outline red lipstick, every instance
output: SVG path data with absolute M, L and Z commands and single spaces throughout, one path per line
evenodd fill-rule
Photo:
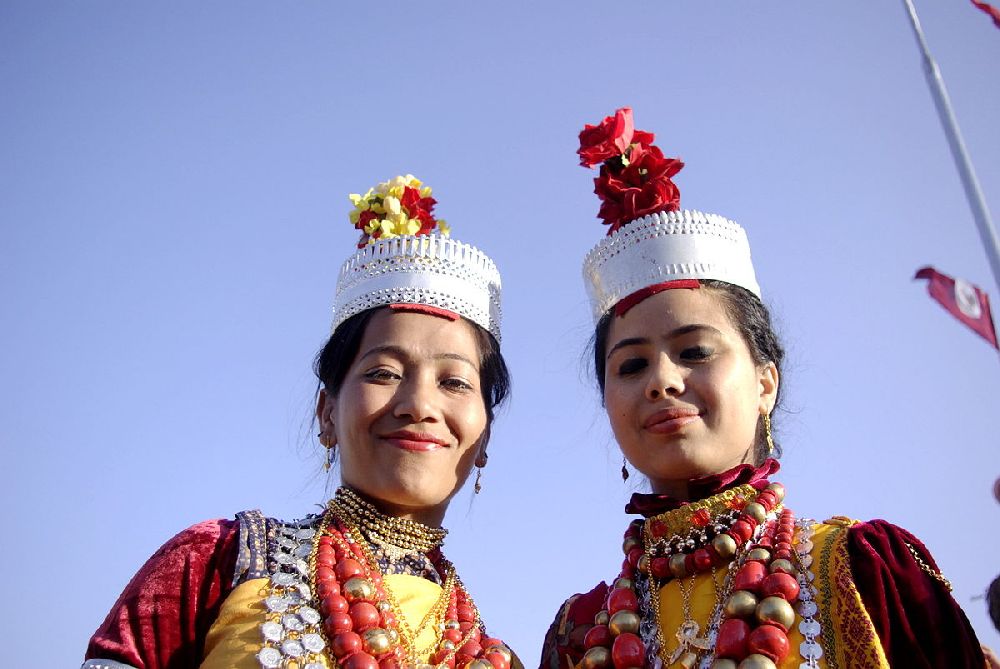
M 381 436 L 392 445 L 398 448 L 405 450 L 419 452 L 427 452 L 437 450 L 447 446 L 447 442 L 427 433 L 419 432 L 408 430 L 398 430 Z
M 656 434 L 671 434 L 678 431 L 699 418 L 700 414 L 697 409 L 686 407 L 670 407 L 659 411 L 646 418 L 643 424 L 643 428 Z

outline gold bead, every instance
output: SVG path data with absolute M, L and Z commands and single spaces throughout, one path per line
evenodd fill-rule
M 387 601 L 383 600 L 383 601 L 378 602 L 377 607 L 379 611 L 383 613 L 391 611 L 391 604 Z
M 352 577 L 345 582 L 343 586 L 344 597 L 351 603 L 364 600 L 370 600 L 374 594 L 375 590 L 371 583 L 366 579 L 359 577 Z
M 712 546 L 721 558 L 727 559 L 733 557 L 736 553 L 738 547 L 733 537 L 725 533 L 723 533 L 716 536 L 712 541 Z
M 719 658 L 714 660 L 711 666 L 711 669 L 737 669 L 737 664 L 734 660 L 723 658 Z
M 632 549 L 641 547 L 639 540 L 634 537 L 629 537 L 623 540 L 623 551 L 626 556 Z
M 363 638 L 366 649 L 370 654 L 376 656 L 387 652 L 392 649 L 393 644 L 386 630 L 379 628 L 373 628 L 363 632 Z
M 444 623 L 444 629 L 460 629 L 460 622 L 456 620 L 449 620 Z
M 744 513 L 746 513 L 760 524 L 764 522 L 766 518 L 766 510 L 763 505 L 757 502 L 750 502 L 744 509 Z
M 609 621 L 609 614 L 607 610 L 602 610 L 595 615 L 594 622 L 595 625 L 608 625 Z
M 780 558 L 772 561 L 769 566 L 769 571 L 772 573 L 776 573 L 780 571 L 796 577 L 798 572 L 790 560 Z
M 776 596 L 769 596 L 759 602 L 756 609 L 756 616 L 758 621 L 762 623 L 770 622 L 778 624 L 786 631 L 791 628 L 794 623 L 795 615 L 793 608 L 787 601 L 780 597 Z
M 633 581 L 631 579 L 622 577 L 617 579 L 613 584 L 613 588 L 618 589 L 632 589 L 633 585 Z
M 585 653 L 580 663 L 581 669 L 605 669 L 611 666 L 611 657 L 610 652 L 607 648 L 599 647 L 593 647 Z
M 685 669 L 693 669 L 697 662 L 697 654 L 689 651 L 684 653 L 679 659 L 679 664 Z
M 682 554 L 675 554 L 670 557 L 668 563 L 671 574 L 677 579 L 681 579 L 687 576 L 687 570 L 685 564 L 685 556 Z
M 644 554 L 638 559 L 636 567 L 641 573 L 648 574 L 649 572 L 650 559 L 648 555 Z
M 482 659 L 475 659 L 469 663 L 466 667 L 468 669 L 493 669 L 492 665 L 489 661 Z
M 724 611 L 729 618 L 744 618 L 753 614 L 756 610 L 758 603 L 757 597 L 751 592 L 744 590 L 739 590 L 732 593 L 727 599 L 724 605 Z
M 777 669 L 775 663 L 766 656 L 759 654 L 751 654 L 742 660 L 738 666 L 738 669 Z
M 456 649 L 455 643 L 449 639 L 443 639 L 439 645 L 439 650 L 451 651 Z
M 637 634 L 639 628 L 640 618 L 635 612 L 623 610 L 614 614 L 609 621 L 608 626 L 613 635 L 617 636 L 623 633 L 630 633 Z
M 780 504 L 783 500 L 785 495 L 785 489 L 783 485 L 775 483 L 770 483 L 766 488 L 766 490 L 769 490 L 775 494 L 776 499 Z
M 758 547 L 749 551 L 746 556 L 748 561 L 759 561 L 765 564 L 771 557 L 770 551 L 762 547 Z

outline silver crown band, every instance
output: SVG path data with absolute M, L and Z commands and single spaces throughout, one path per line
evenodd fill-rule
M 684 210 L 651 214 L 630 222 L 602 241 L 589 252 L 583 263 L 583 275 L 595 323 L 620 300 L 642 289 L 669 281 L 683 279 L 713 279 L 727 282 L 747 289 L 759 298 L 761 294 L 752 265 L 749 244 L 745 231 L 736 223 L 717 215 Z
M 351 316 L 371 308 L 399 303 L 423 305 L 445 309 L 466 318 L 490 332 L 499 343 L 501 336 L 500 276 L 495 264 L 488 256 L 473 246 L 435 235 L 425 235 L 381 240 L 361 249 L 343 264 L 339 276 L 333 310 L 333 330 Z

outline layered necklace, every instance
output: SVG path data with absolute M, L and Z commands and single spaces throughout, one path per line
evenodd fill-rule
M 790 652 L 788 634 L 796 620 L 796 606 L 802 620 L 798 628 L 805 638 L 801 646 L 804 667 L 815 667 L 823 651 L 815 640 L 821 630 L 813 617 L 817 610 L 808 572 L 811 525 L 800 524 L 797 539 L 795 514 L 781 506 L 786 491 L 780 483 L 771 483 L 759 491 L 747 484 L 649 519 L 633 521 L 624 535 L 622 568 L 584 641 L 583 669 L 645 666 L 649 656 L 651 663 L 695 669 L 776 669 Z M 683 619 L 675 633 L 677 647 L 669 653 L 660 613 L 660 591 L 670 580 L 677 580 Z M 692 616 L 690 597 L 698 575 L 708 574 L 715 590 L 715 603 L 704 632 Z M 653 618 L 644 620 L 639 610 L 645 608 Z M 716 571 L 726 570 L 720 587 Z
M 440 549 L 447 531 L 410 520 L 385 515 L 350 488 L 341 487 L 330 501 L 318 527 L 312 553 L 309 557 L 310 579 L 330 652 L 338 666 L 348 669 L 393 669 L 426 666 L 426 658 L 439 669 L 510 669 L 511 651 L 501 641 L 487 635 L 475 604 L 458 577 L 453 566 L 442 554 Z M 399 603 L 384 579 L 376 551 L 395 557 L 415 554 L 423 557 L 435 572 L 442 587 L 441 595 L 415 628 L 406 620 Z M 420 645 L 418 638 L 429 635 L 434 638 L 429 644 Z

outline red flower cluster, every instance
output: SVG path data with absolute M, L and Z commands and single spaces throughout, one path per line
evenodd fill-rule
M 421 229 L 415 234 L 420 235 L 429 234 L 434 228 L 437 222 L 432 213 L 433 209 L 437 202 L 432 196 L 421 197 L 419 192 L 416 188 L 410 187 L 405 187 L 403 196 L 401 199 L 401 205 L 407 211 L 410 218 L 416 219 L 421 222 Z
M 598 215 L 609 228 L 610 234 L 632 220 L 651 213 L 679 209 L 680 193 L 671 178 L 685 166 L 679 159 L 665 157 L 659 148 L 653 145 L 654 134 L 634 129 L 631 108 L 623 107 L 596 126 L 586 125 L 580 136 L 580 147 L 578 151 L 583 166 L 588 167 L 601 163 L 600 174 L 595 180 L 595 192 L 602 202 Z

